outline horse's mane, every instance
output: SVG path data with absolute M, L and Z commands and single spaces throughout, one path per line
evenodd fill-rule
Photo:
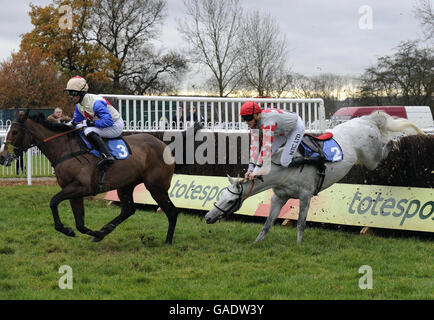
M 52 131 L 59 132 L 65 132 L 72 129 L 71 128 L 71 127 L 63 123 L 59 123 L 54 121 L 51 121 L 46 119 L 44 114 L 40 112 L 36 114 L 29 116 L 29 119 L 33 120 L 35 122 L 40 124 L 46 128 Z

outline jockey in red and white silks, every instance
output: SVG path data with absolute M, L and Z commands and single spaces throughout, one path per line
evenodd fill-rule
M 295 113 L 277 109 L 272 109 L 262 110 L 256 102 L 249 101 L 243 104 L 240 114 L 245 122 L 246 121 L 251 131 L 250 157 L 248 170 L 244 178 L 252 179 L 256 176 L 264 175 L 268 173 L 271 167 L 271 155 L 277 151 L 280 147 L 285 146 L 279 163 L 287 168 L 290 165 L 305 132 L 304 121 Z M 261 149 L 259 145 L 259 130 L 263 131 L 263 141 Z

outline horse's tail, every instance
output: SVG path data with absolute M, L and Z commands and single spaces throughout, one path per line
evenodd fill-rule
M 376 111 L 368 116 L 371 120 L 375 122 L 383 136 L 385 136 L 391 132 L 404 132 L 404 130 L 411 128 L 418 134 L 425 135 L 425 133 L 416 125 L 407 119 L 401 118 L 395 118 L 386 113 L 382 111 Z

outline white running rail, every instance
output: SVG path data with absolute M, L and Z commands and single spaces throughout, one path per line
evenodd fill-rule
M 307 132 L 314 133 L 324 132 L 326 128 L 324 103 L 322 99 L 312 99 L 236 98 L 190 97 L 162 96 L 147 96 L 125 95 L 101 94 L 120 112 L 125 123 L 125 131 L 134 131 L 173 130 L 181 130 L 193 122 L 180 120 L 180 113 L 183 119 L 192 119 L 196 110 L 196 116 L 206 129 L 223 130 L 230 130 L 247 129 L 246 124 L 242 122 L 239 114 L 241 106 L 244 102 L 252 100 L 257 102 L 263 109 L 276 108 L 296 112 L 304 120 Z
M 251 100 L 258 102 L 263 109 L 272 108 L 277 108 L 294 112 L 300 115 L 305 122 L 307 132 L 316 133 L 324 132 L 326 128 L 324 104 L 323 99 L 284 99 L 240 98 L 186 97 L 117 95 L 107 94 L 101 94 L 119 110 L 125 123 L 125 130 L 134 132 L 164 130 L 181 130 L 192 125 L 192 121 L 179 120 L 181 112 L 183 119 L 194 119 L 194 108 L 197 112 L 197 117 L 206 129 L 217 130 L 247 130 L 247 126 L 243 123 L 239 114 L 241 106 L 244 102 Z M 28 184 L 31 185 L 32 177 L 53 177 L 54 173 L 49 160 L 35 147 L 28 150 L 23 157 L 14 161 L 10 167 L 0 166 L 0 178 L 22 178 L 27 177 Z M 7 130 L 11 123 L 10 119 L 4 122 L 0 119 L 0 143 L 4 141 Z
M 45 156 L 41 152 L 36 146 L 27 150 L 23 155 L 12 162 L 11 166 L 7 167 L 3 166 L 0 166 L 0 178 L 27 178 L 28 185 L 32 185 L 32 177 L 54 177 L 54 171 L 51 164 Z

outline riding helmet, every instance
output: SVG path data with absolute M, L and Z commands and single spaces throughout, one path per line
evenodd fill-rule
M 240 115 L 242 116 L 247 115 L 251 115 L 255 114 L 263 112 L 262 111 L 262 110 L 258 104 L 256 102 L 252 101 L 247 101 L 241 106 Z
M 89 88 L 87 83 L 85 79 L 83 77 L 77 76 L 75 77 L 74 77 L 69 80 L 65 89 L 67 91 L 86 92 L 87 92 Z

